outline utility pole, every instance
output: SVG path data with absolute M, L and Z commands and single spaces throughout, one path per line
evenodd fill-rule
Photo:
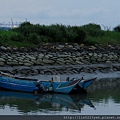
M 13 27 L 13 19 L 11 17 L 11 30 Z
M 27 23 L 27 18 L 25 18 L 25 19 Z

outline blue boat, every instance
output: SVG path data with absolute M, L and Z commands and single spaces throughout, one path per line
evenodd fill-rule
M 79 83 L 78 85 L 84 90 L 85 90 L 91 85 L 89 84 L 93 84 L 91 83 L 97 79 L 95 78 L 87 80 L 84 80 L 82 77 L 82 79 Z
M 69 80 L 65 81 L 61 81 L 59 77 L 57 76 L 53 77 L 53 79 L 45 81 L 45 80 L 42 81 L 34 79 L 26 78 L 21 78 L 12 76 L 2 72 L 0 72 L 1 73 L 0 78 L 0 88 L 2 88 L 14 91 L 27 92 L 31 92 L 35 94 L 39 92 L 48 92 L 63 93 L 68 94 L 74 92 L 79 93 L 77 92 L 81 92 L 81 89 L 87 90 L 85 89 L 92 83 L 94 79 L 88 80 L 89 81 L 84 81 L 81 79 L 74 79 L 67 81 Z
M 56 82 L 58 81 L 52 82 L 44 82 L 43 80 L 42 85 L 44 86 L 49 89 L 48 90 L 48 91 L 52 91 L 58 93 L 66 93 L 67 94 L 71 92 L 77 85 L 80 81 L 81 80 L 77 80 L 73 81 L 64 81 Z
M 27 92 L 32 92 L 37 90 L 38 92 L 38 86 L 37 88 L 33 81 L 30 81 L 18 79 L 12 78 L 10 77 L 0 76 L 0 87 L 6 89 L 14 91 Z

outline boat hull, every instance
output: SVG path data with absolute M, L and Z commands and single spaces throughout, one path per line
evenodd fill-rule
M 27 92 L 31 92 L 35 93 L 36 91 L 39 92 L 45 92 L 49 93 L 47 92 L 63 93 L 67 94 L 75 92 L 76 93 L 80 93 L 84 91 L 82 90 L 86 90 L 88 87 L 96 78 L 88 80 L 81 80 L 81 79 L 66 81 L 39 81 L 39 82 L 33 79 L 28 79 L 20 78 L 16 77 L 18 78 L 12 77 L 0 76 L 0 88 L 2 88 L 14 91 Z
M 90 85 L 91 83 L 92 85 L 93 80 L 94 82 L 96 78 L 92 78 L 94 79 L 85 80 L 81 80 L 78 84 L 82 89 L 86 90 Z
M 6 89 L 15 91 L 26 92 L 33 92 L 37 90 L 38 90 L 38 89 L 32 81 L 30 82 L 31 81 L 26 81 L 18 79 L 11 78 L 1 77 L 0 78 L 0 87 Z
M 42 85 L 46 87 L 47 88 L 52 87 L 51 93 L 53 90 L 53 92 L 58 93 L 66 93 L 67 94 L 71 92 L 76 86 L 80 81 L 81 80 L 74 80 L 76 81 L 71 81 L 67 82 L 69 81 L 59 82 L 51 82 L 53 83 L 49 82 L 42 82 Z

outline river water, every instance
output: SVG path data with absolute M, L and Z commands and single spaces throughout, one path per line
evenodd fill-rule
M 112 79 L 105 79 L 97 80 L 88 88 L 86 96 L 85 94 L 65 95 L 67 94 L 40 94 L 36 96 L 33 95 L 29 93 L 25 93 L 15 92 L 0 90 L 0 115 L 120 115 L 120 78 Z

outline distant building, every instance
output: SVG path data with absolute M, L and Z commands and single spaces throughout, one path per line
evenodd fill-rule
M 10 29 L 19 27 L 21 23 L 19 22 L 15 22 L 17 23 L 11 22 L 7 23 L 3 22 L 4 23 L 0 23 L 0 30 L 9 30 Z

